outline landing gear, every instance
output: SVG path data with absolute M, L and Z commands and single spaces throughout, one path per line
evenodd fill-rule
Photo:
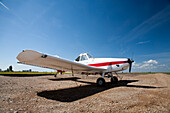
M 118 82 L 118 78 L 115 76 L 113 76 L 112 72 L 111 74 L 111 83 L 117 83 Z M 115 72 L 117 76 L 119 75 Z
M 118 78 L 116 76 L 112 76 L 114 77 L 111 77 L 111 83 L 117 83 L 118 82 Z
M 54 77 L 57 77 L 57 74 L 55 74 Z
M 54 73 L 54 77 L 57 77 L 58 71 L 55 75 Z
M 97 85 L 100 86 L 105 86 L 105 81 L 104 77 L 105 73 L 102 73 L 102 77 L 98 78 L 97 81 Z M 108 73 L 108 78 L 111 78 L 111 83 L 117 83 L 118 82 L 118 78 L 117 77 L 112 75 L 112 73 Z M 116 74 L 117 74 L 117 73 L 116 72 Z
M 104 78 L 100 77 L 102 78 L 98 78 L 97 81 L 97 85 L 100 86 L 105 86 L 105 82 Z

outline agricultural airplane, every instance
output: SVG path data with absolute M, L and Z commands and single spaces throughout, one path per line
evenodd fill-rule
M 91 74 L 99 74 L 103 77 L 98 78 L 97 81 L 97 85 L 99 86 L 103 86 L 105 85 L 105 81 L 104 77 L 106 74 L 111 78 L 111 82 L 113 83 L 118 81 L 118 79 L 117 77 L 112 75 L 112 72 L 116 72 L 125 70 L 129 68 L 129 72 L 131 72 L 132 63 L 134 62 L 134 61 L 128 58 L 94 58 L 90 55 L 87 53 L 83 53 L 78 56 L 75 60 L 76 61 L 71 61 L 58 57 L 56 57 L 44 54 L 31 50 L 23 50 L 17 57 L 17 58 L 19 61 L 18 63 L 37 66 L 47 68 L 64 71 L 70 71 L 73 73 L 79 73 L 88 75 Z

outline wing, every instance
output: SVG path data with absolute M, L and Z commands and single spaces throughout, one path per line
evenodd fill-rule
M 47 68 L 55 69 L 59 70 L 58 69 L 67 71 L 80 72 L 101 72 L 106 71 L 105 69 L 97 68 L 82 64 L 71 61 L 57 57 L 55 57 L 48 55 L 44 54 L 31 50 L 25 50 L 21 52 L 17 57 L 18 61 L 19 59 L 19 63 L 21 63 L 31 65 Z

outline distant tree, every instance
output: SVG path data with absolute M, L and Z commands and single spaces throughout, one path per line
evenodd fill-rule
M 9 72 L 9 68 L 8 67 L 6 71 L 5 69 L 5 72 Z
M 13 72 L 12 67 L 13 66 L 9 66 L 9 72 Z

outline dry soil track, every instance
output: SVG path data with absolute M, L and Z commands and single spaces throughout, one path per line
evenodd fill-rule
M 44 76 L 24 77 L 20 77 L 0 76 L 0 113 L 4 113 L 9 112 L 13 113 L 16 112 L 36 112 L 34 113 L 41 112 L 71 112 L 69 113 L 76 112 L 112 112 L 116 113 L 118 112 L 122 113 L 131 112 L 147 112 L 170 113 L 170 75 L 159 73 L 157 74 L 124 74 L 123 79 L 117 84 L 113 84 L 109 83 L 110 79 L 106 78 L 107 83 L 105 87 L 97 87 L 95 83 L 99 75 L 92 76 L 88 76 L 76 75 L 73 77 L 70 75 L 59 75 L 56 79 L 52 76 Z

